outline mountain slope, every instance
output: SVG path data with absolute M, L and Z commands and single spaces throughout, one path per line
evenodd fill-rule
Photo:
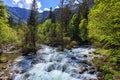
M 7 11 L 12 19 L 17 23 L 20 19 L 24 22 L 27 22 L 28 18 L 29 18 L 30 10 L 24 9 L 25 8 L 12 7 L 8 7 Z M 39 13 L 38 16 L 39 19 L 40 17 L 40 23 L 45 21 L 48 17 L 49 15 L 49 11 L 44 11 L 43 13 Z

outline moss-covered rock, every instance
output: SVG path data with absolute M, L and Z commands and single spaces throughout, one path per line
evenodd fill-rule
M 58 52 L 61 51 L 65 50 L 61 47 L 63 46 L 59 46 L 57 49 Z
M 79 46 L 78 47 L 78 42 L 74 41 L 73 40 L 70 44 L 70 46 L 74 48 L 78 48 Z
M 67 44 L 66 49 L 71 50 L 72 49 L 70 45 L 68 45 Z

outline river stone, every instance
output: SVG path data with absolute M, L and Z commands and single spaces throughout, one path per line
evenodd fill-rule
M 87 57 L 87 55 L 82 56 L 85 57 Z
M 88 62 L 87 60 L 82 60 L 81 62 L 85 64 L 89 63 Z
M 52 64 L 45 70 L 48 72 L 50 72 L 55 69 L 56 64 Z
M 21 72 L 19 70 L 15 70 L 13 71 L 17 74 Z
M 0 71 L 0 76 L 1 78 L 4 74 L 4 72 Z
M 67 63 L 63 65 L 62 68 L 62 72 L 64 72 L 67 68 L 69 64 L 70 63 Z
M 89 52 L 89 54 L 92 54 L 92 52 Z
M 4 51 L 0 49 L 0 56 L 3 52 Z
M 99 72 L 97 74 L 98 80 L 104 80 L 104 76 L 103 73 Z
M 6 69 L 6 66 L 3 66 L 2 69 Z
M 105 80 L 104 77 L 98 77 L 98 80 Z
M 76 60 L 76 57 L 72 56 L 74 57 L 71 57 L 71 59 Z
M 9 80 L 7 76 L 2 76 L 1 78 L 0 76 L 0 80 Z
M 86 66 L 85 66 L 81 67 L 81 68 L 79 72 L 81 74 L 88 70 Z
M 90 74 L 94 74 L 95 73 L 95 69 L 94 68 L 90 68 L 89 72 Z
M 89 80 L 98 80 L 93 78 L 92 78 Z

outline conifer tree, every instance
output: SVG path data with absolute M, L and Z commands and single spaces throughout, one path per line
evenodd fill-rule
M 25 47 L 23 48 L 25 48 L 24 52 L 25 50 L 24 54 L 25 52 L 25 56 L 26 55 L 31 52 L 33 52 L 35 55 L 36 51 L 36 39 L 37 25 L 37 16 L 38 12 L 37 9 L 37 5 L 36 0 L 33 0 L 31 7 L 31 11 L 30 14 L 27 25 L 28 25 L 28 30 L 25 36 Z

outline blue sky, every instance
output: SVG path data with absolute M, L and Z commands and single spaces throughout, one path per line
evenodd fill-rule
M 54 10 L 57 6 L 58 7 L 60 0 L 37 0 L 37 3 L 39 8 L 39 12 L 41 12 L 45 10 L 49 10 L 49 9 L 51 6 Z M 31 5 L 32 0 L 3 0 L 6 5 L 13 7 L 19 7 L 29 9 L 30 7 L 30 3 Z

